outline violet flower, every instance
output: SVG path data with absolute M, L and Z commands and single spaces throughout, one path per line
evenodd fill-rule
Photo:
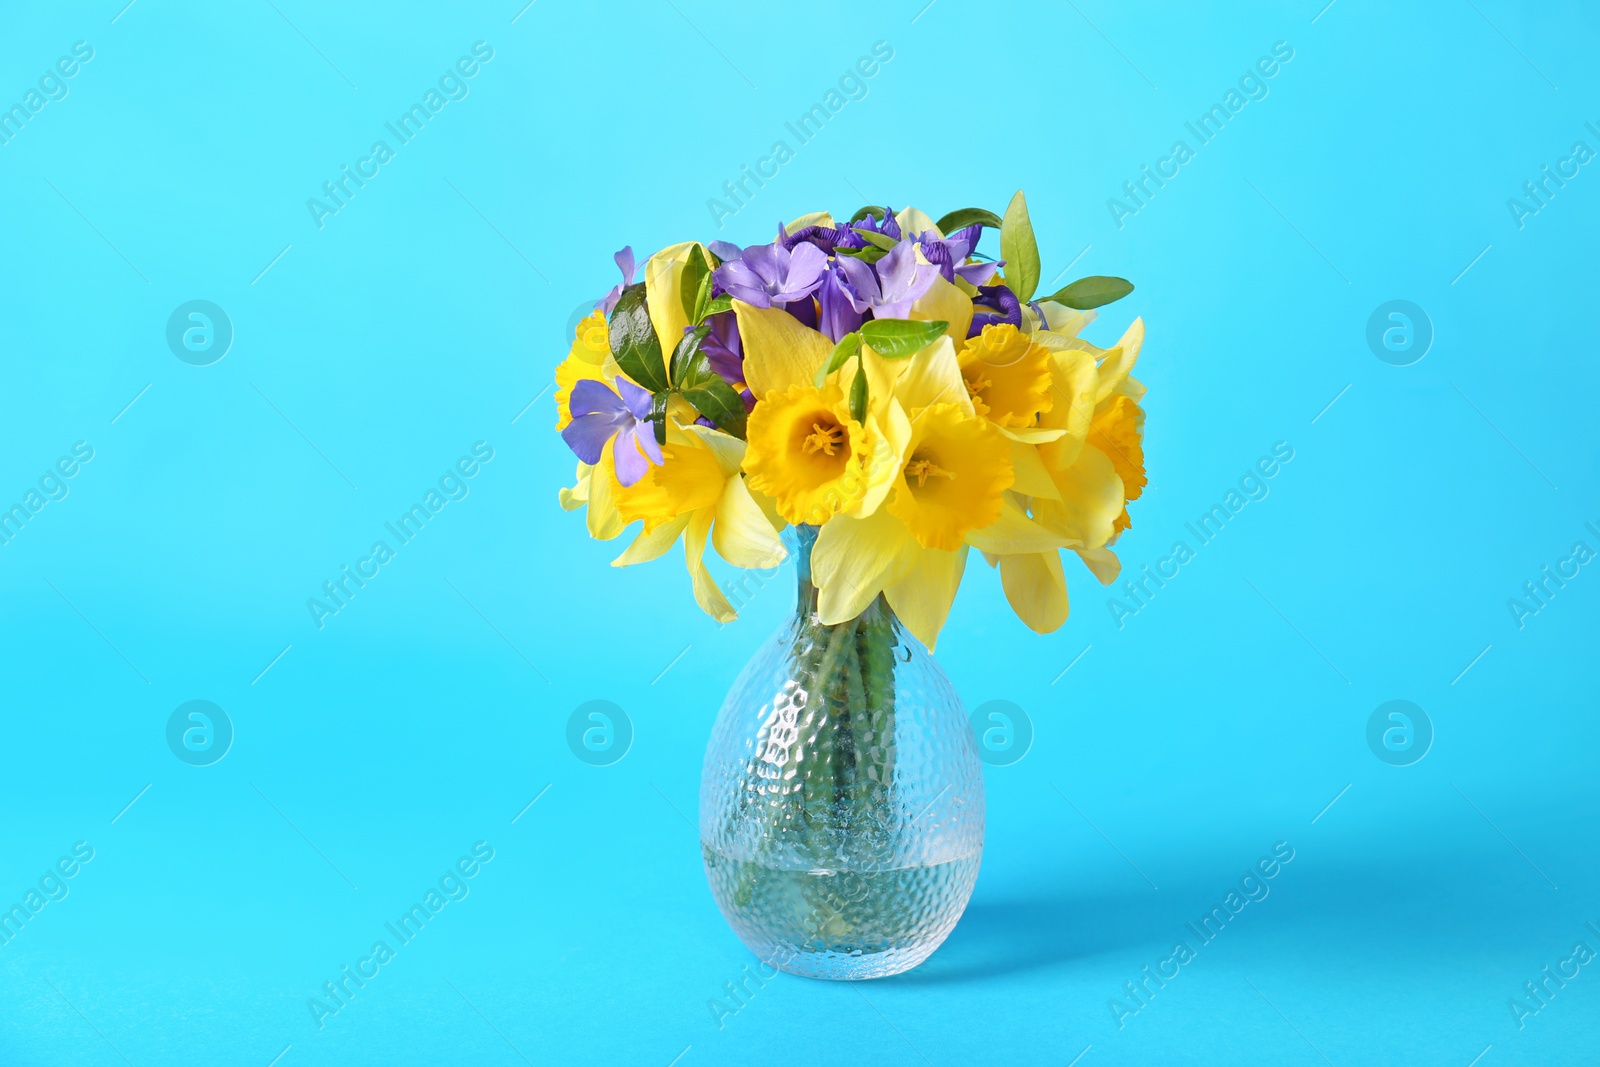
M 881 221 L 869 215 L 850 225 L 862 229 L 885 235 L 896 241 L 900 241 L 903 236 L 900 226 L 894 214 L 889 211 Z
M 974 314 L 968 333 L 968 338 L 978 336 L 986 325 L 1009 323 L 1020 328 L 1022 324 L 1021 302 L 1006 285 L 979 286 L 979 294 L 974 303 Z
M 953 282 L 958 275 L 975 286 L 982 286 L 989 282 L 1002 264 L 998 262 L 966 263 L 978 243 L 982 227 L 975 223 L 944 238 L 936 237 L 933 231 L 925 231 L 917 238 L 928 261 L 939 268 L 946 281 Z
M 606 442 L 615 436 L 613 450 L 616 475 L 622 486 L 631 486 L 640 480 L 648 470 L 648 461 L 660 466 L 664 459 L 650 422 L 652 394 L 624 378 L 618 378 L 616 393 L 602 381 L 585 378 L 574 385 L 569 398 L 569 411 L 573 419 L 560 434 L 580 460 L 591 465 L 599 463 Z
M 732 386 L 744 382 L 742 341 L 738 329 L 736 315 L 730 311 L 710 316 L 705 322 L 712 328 L 701 344 L 700 351 L 706 355 L 710 369 Z
M 803 242 L 792 252 L 777 244 L 754 246 L 744 249 L 739 259 L 727 261 L 717 268 L 714 278 L 726 293 L 753 306 L 764 308 L 789 304 L 805 300 L 817 289 L 827 265 L 827 254 L 815 245 Z
M 596 305 L 608 318 L 614 309 L 624 288 L 633 284 L 636 271 L 635 257 L 630 244 L 614 254 L 614 259 L 623 276 L 623 281 L 608 292 Z
M 877 290 L 868 301 L 874 316 L 880 318 L 904 318 L 908 316 L 912 304 L 929 290 L 939 276 L 938 268 L 929 264 L 916 262 L 915 241 L 903 240 L 875 264 Z M 857 292 L 864 296 L 860 286 L 856 286 Z
M 869 296 L 878 292 L 876 276 L 871 266 L 859 258 L 840 255 L 831 262 L 821 284 L 818 294 L 820 308 L 820 331 L 836 343 L 847 334 L 859 329 L 870 306 Z
M 792 234 L 780 233 L 779 242 L 787 249 L 792 250 L 802 243 L 814 244 L 825 252 L 832 254 L 839 248 L 856 249 L 865 247 L 867 241 L 852 228 L 851 224 L 846 223 L 831 227 L 815 225 L 805 227 Z

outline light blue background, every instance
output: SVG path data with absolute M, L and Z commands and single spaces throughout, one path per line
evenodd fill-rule
M 734 5 L 695 0 L 357 5 L 100 0 L 11 7 L 0 40 L 0 102 L 13 102 L 80 39 L 95 56 L 0 153 L 6 239 L 0 259 L 0 497 L 9 506 L 80 439 L 95 456 L 0 554 L 5 652 L 0 900 L 10 904 L 78 840 L 96 855 L 0 954 L 0 1064 L 734 1064 L 786 1056 L 816 1064 L 1561 1064 L 1591 1061 L 1600 1032 L 1600 968 L 1587 967 L 1519 1031 L 1506 1002 L 1600 923 L 1595 642 L 1600 575 L 1589 565 L 1519 630 L 1506 602 L 1600 524 L 1593 308 L 1600 173 L 1590 164 L 1519 230 L 1505 202 L 1600 124 L 1593 7 L 1484 0 L 1401 6 L 1353 0 L 1191 6 L 1145 2 Z M 1050 279 L 1106 272 L 1139 284 L 1088 333 L 1104 345 L 1144 315 L 1150 486 L 1118 548 L 1130 570 L 1155 561 L 1277 441 L 1294 461 L 1121 630 L 1087 572 L 1071 568 L 1072 619 L 1053 636 L 1028 634 L 976 559 L 938 654 L 969 706 L 1004 698 L 1028 710 L 1037 738 L 1023 761 L 989 771 L 986 862 L 969 912 L 943 949 L 910 975 L 853 987 L 780 976 L 718 1027 L 707 1005 L 753 958 L 724 925 L 706 889 L 693 825 L 702 748 L 723 692 L 793 602 L 787 569 L 723 629 L 697 612 L 679 556 L 621 572 L 554 498 L 572 472 L 545 391 L 575 308 L 614 283 L 610 252 L 691 238 L 769 241 L 779 219 L 865 201 L 999 208 L 1026 188 Z M 319 1031 L 305 1003 L 480 839 L 496 850 L 471 887 Z M 469 487 L 320 631 L 304 605 L 479 440 L 495 450 Z M 495 57 L 339 214 L 317 229 L 306 203 L 480 39 Z M 1119 1030 L 1107 1005 L 1280 840 L 1296 856 L 1217 941 Z M 895 58 L 719 232 L 706 205 L 880 39 Z M 1295 58 L 1120 230 L 1106 205 L 1280 40 Z M 204 368 L 180 362 L 163 340 L 168 314 L 191 298 L 225 307 L 237 334 L 225 359 Z M 214 767 L 185 766 L 165 745 L 167 716 L 193 698 L 226 708 L 237 738 Z M 585 766 L 563 741 L 567 714 L 591 698 L 625 707 L 637 733 L 625 759 Z M 1367 749 L 1366 718 L 1391 698 L 1419 703 L 1437 734 L 1422 762 L 1396 769 Z M 1391 298 L 1419 303 L 1436 331 L 1426 358 L 1397 369 L 1367 348 L 1367 316 Z

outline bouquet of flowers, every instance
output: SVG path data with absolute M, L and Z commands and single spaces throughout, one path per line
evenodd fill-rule
M 631 247 L 615 255 L 624 278 L 578 326 L 568 357 L 556 368 L 558 429 L 578 458 L 576 484 L 560 493 L 565 509 L 586 508 L 590 535 L 611 540 L 637 519 L 642 528 L 614 566 L 656 559 L 682 538 L 696 601 L 723 622 L 736 614 L 704 563 L 707 542 L 735 568 L 771 568 L 787 554 L 779 532 L 793 524 L 808 552 L 818 622 L 845 625 L 879 599 L 931 650 L 944 626 L 971 547 L 998 569 L 1007 601 L 1029 628 L 1050 633 L 1069 616 L 1061 550 L 1073 550 L 1102 584 L 1113 582 L 1121 566 L 1111 547 L 1130 522 L 1127 506 L 1144 486 L 1142 386 L 1131 374 L 1144 334 L 1137 318 L 1114 347 L 1102 350 L 1078 337 L 1100 307 L 1132 291 L 1123 279 L 1091 276 L 1039 297 L 1040 260 L 1025 200 L 1019 191 L 1003 216 L 969 207 L 935 220 L 916 209 L 862 208 L 845 223 L 819 212 L 780 226 L 775 241 L 743 248 L 721 241 L 674 244 L 646 259 L 641 282 Z M 998 230 L 999 258 L 978 252 L 984 228 Z
M 707 542 L 733 567 L 772 568 L 787 556 L 782 531 L 798 554 L 799 610 L 734 683 L 715 726 L 702 775 L 700 829 L 708 878 L 725 916 L 748 945 L 775 967 L 821 977 L 874 977 L 913 967 L 935 949 L 958 920 L 976 880 L 983 839 L 982 771 L 959 699 L 930 655 L 956 592 L 971 547 L 998 569 L 1007 599 L 1028 627 L 1049 633 L 1069 615 L 1061 551 L 1071 549 L 1104 584 L 1120 570 L 1112 548 L 1144 486 L 1142 384 L 1130 376 L 1144 337 L 1139 319 L 1107 350 L 1079 338 L 1097 308 L 1133 290 L 1123 279 L 1091 276 L 1039 297 L 1040 260 L 1024 197 L 1016 193 L 1003 217 L 970 207 L 934 220 L 919 210 L 864 207 L 846 222 L 815 213 L 781 226 L 772 244 L 678 243 L 647 258 L 640 282 L 631 248 L 615 256 L 624 278 L 579 325 L 569 355 L 556 371 L 559 430 L 578 458 L 576 485 L 560 493 L 566 509 L 586 508 L 589 533 L 610 540 L 637 519 L 642 528 L 614 566 L 656 559 L 682 538 L 696 601 L 722 622 L 736 613 L 705 565 Z M 998 259 L 978 252 L 985 227 L 999 231 Z

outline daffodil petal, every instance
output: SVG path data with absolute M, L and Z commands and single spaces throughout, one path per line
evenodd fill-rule
M 715 521 L 712 531 L 713 545 L 720 556 L 732 565 L 745 568 L 768 568 L 777 566 L 787 556 L 782 542 L 760 507 L 752 497 L 742 477 L 735 475 L 729 478 L 715 509 Z
M 733 304 L 745 356 L 744 365 L 745 381 L 759 401 L 769 393 L 800 385 L 811 385 L 818 370 L 825 365 L 833 346 L 824 335 L 803 325 L 792 315 L 780 308 L 758 308 L 735 299 Z
M 682 432 L 695 434 L 715 455 L 724 475 L 731 475 L 740 470 L 746 449 L 746 442 L 722 431 L 696 424 L 690 424 Z
M 1053 471 L 1053 479 L 1060 491 L 1061 505 L 1048 509 L 1057 520 L 1051 522 L 1051 528 L 1071 542 L 1067 547 L 1088 548 L 1103 546 L 1113 534 L 1113 524 L 1124 508 L 1124 487 L 1110 459 L 1097 448 L 1089 447 L 1083 449 L 1076 463 L 1066 469 Z
M 1111 549 L 1102 547 L 1091 549 L 1080 549 L 1076 550 L 1079 557 L 1102 585 L 1108 586 L 1114 582 L 1120 573 L 1121 567 L 1120 560 Z
M 671 354 L 690 322 L 684 309 L 682 292 L 684 269 L 691 255 L 705 255 L 696 242 L 685 242 L 667 247 L 652 256 L 645 266 L 646 296 L 650 319 L 662 348 L 664 361 L 670 361 Z
M 1039 456 L 1037 448 L 1032 444 L 1013 439 L 1011 443 L 1011 454 L 1014 472 L 1013 491 L 1025 496 L 1059 499 L 1059 491 Z
M 866 489 L 861 498 L 846 514 L 858 517 L 872 514 L 879 509 L 898 480 L 905 461 L 905 453 L 912 435 L 911 423 L 897 400 L 892 400 L 871 417 L 873 432 L 868 456 L 865 463 Z
M 1071 337 L 1075 337 L 1098 316 L 1096 310 L 1080 310 L 1071 308 L 1053 301 L 1045 300 L 1039 302 L 1047 328 L 1052 332 Z
M 587 480 L 587 528 L 592 537 L 599 540 L 609 540 L 618 536 L 626 525 L 616 506 L 613 493 L 613 471 L 611 463 L 611 445 L 607 444 L 601 463 L 589 468 Z
M 826 212 L 812 212 L 801 216 L 791 221 L 785 225 L 785 233 L 791 235 L 809 226 L 815 225 L 832 228 L 835 224 L 830 213 Z
M 571 487 L 563 487 L 559 492 L 559 500 L 563 509 L 569 511 L 575 510 L 586 505 L 588 498 L 588 475 L 589 465 L 579 460 L 576 465 L 575 484 Z
M 685 532 L 685 553 L 695 598 L 701 609 L 719 622 L 728 622 L 737 618 L 737 614 L 718 586 L 703 562 L 704 552 L 713 519 L 713 509 L 708 508 L 692 513 Z
M 1108 351 L 1100 367 L 1098 387 L 1096 397 L 1097 402 L 1102 401 L 1120 389 L 1138 358 L 1144 336 L 1144 326 L 1142 318 L 1136 318 L 1115 347 Z
M 812 579 L 819 591 L 819 614 L 824 624 L 837 624 L 854 619 L 872 602 L 883 588 L 904 578 L 915 566 L 921 550 L 903 524 L 886 510 L 881 509 L 866 518 L 836 516 L 821 527 L 812 550 Z
M 689 523 L 693 513 L 689 513 L 670 520 L 651 531 L 640 533 L 625 551 L 610 563 L 614 567 L 624 567 L 657 559 L 672 547 Z
M 896 397 L 909 413 L 936 403 L 949 403 L 957 405 L 968 416 L 974 412 L 953 344 L 948 337 L 941 337 L 932 345 L 909 358 L 907 367 L 896 388 Z
M 968 531 L 966 535 L 967 542 L 985 552 L 1002 556 L 1019 553 L 1044 552 L 1064 547 L 1077 547 L 1068 539 L 1047 529 L 1030 519 L 1009 499 L 1003 504 L 1000 518 L 988 526 Z
M 941 233 L 932 218 L 917 208 L 909 206 L 896 214 L 896 220 L 900 227 L 902 234 L 908 236 L 920 235 L 923 231 L 933 231 L 937 237 L 942 238 L 946 235 Z
M 915 570 L 899 581 L 886 587 L 884 592 L 890 606 L 906 627 L 931 651 L 946 621 L 963 573 L 967 554 L 966 545 L 954 551 L 924 549 Z
M 1039 633 L 1052 633 L 1065 622 L 1069 613 L 1068 595 L 1059 552 L 1049 552 L 1004 556 L 999 563 L 1002 585 L 1008 601 L 1020 619 L 1031 629 Z
M 1003 426 L 997 424 L 996 428 L 1005 436 L 1015 441 L 1032 444 L 1044 443 L 1057 440 L 1068 432 L 1065 427 L 1055 428 L 1033 427 L 1013 427 Z
M 908 317 L 920 321 L 946 321 L 949 325 L 946 335 L 957 344 L 965 342 L 973 315 L 973 300 L 952 283 L 940 276 L 926 293 L 912 304 Z
M 1052 429 L 1060 428 L 1065 431 L 1058 439 L 1041 447 L 1041 456 L 1052 469 L 1070 466 L 1075 462 L 1086 438 L 1094 416 L 1097 368 L 1092 354 L 1079 350 L 1057 350 L 1051 354 L 1052 406 L 1041 418 L 1041 424 Z

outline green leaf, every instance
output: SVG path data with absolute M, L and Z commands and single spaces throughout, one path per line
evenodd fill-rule
M 861 208 L 851 217 L 850 222 L 853 223 L 858 222 L 865 218 L 870 216 L 876 221 L 881 222 L 886 216 L 886 212 L 883 208 L 873 205 L 869 205 Z
M 893 250 L 899 242 L 885 234 L 860 227 L 851 227 L 855 232 L 866 240 L 872 245 L 887 252 Z
M 1066 286 L 1053 295 L 1044 298 L 1078 310 L 1086 310 L 1100 307 L 1125 297 L 1134 290 L 1133 284 L 1124 279 L 1110 276 L 1090 276 L 1078 280 Z
M 690 320 L 693 325 L 698 325 L 703 322 L 706 315 L 712 289 L 712 275 L 709 271 L 702 276 L 693 302 L 694 308 L 690 315 Z
M 964 208 L 948 213 L 935 223 L 940 231 L 947 236 L 957 230 L 976 224 L 999 230 L 1002 225 L 1002 219 L 990 211 L 980 208 Z
M 701 321 L 712 316 L 732 309 L 732 295 L 724 294 L 709 301 L 705 306 Z
M 660 342 L 656 335 L 647 310 L 645 286 L 642 282 L 623 289 L 609 323 L 609 341 L 612 353 L 622 371 L 636 383 L 655 394 L 668 388 L 667 375 Z
M 867 376 L 863 370 L 858 367 L 858 372 L 853 379 L 849 396 L 849 406 L 852 417 L 859 423 L 865 422 L 868 405 L 868 393 Z
M 836 248 L 836 254 L 845 255 L 860 259 L 867 263 L 875 263 L 887 255 L 887 251 L 875 245 L 870 245 L 861 249 Z
M 691 323 L 698 324 L 700 320 L 695 316 L 699 309 L 701 289 L 709 285 L 708 281 L 711 270 L 701 246 L 695 244 L 685 262 L 680 293 L 684 311 Z
M 1012 199 L 1002 221 L 1000 237 L 1002 259 L 1006 260 L 1004 275 L 1006 283 L 1020 300 L 1026 302 L 1032 298 L 1040 277 L 1040 262 L 1035 235 L 1029 217 L 1024 194 L 1019 190 Z
M 652 395 L 652 409 L 650 420 L 654 429 L 654 435 L 658 444 L 665 444 L 666 438 L 665 413 L 670 393 L 663 392 Z
M 681 394 L 699 413 L 713 422 L 717 428 L 741 439 L 745 436 L 747 415 L 741 397 L 726 381 L 714 375 L 695 388 L 682 390 Z
M 708 355 L 699 347 L 711 328 L 708 324 L 687 333 L 674 354 L 674 389 L 701 414 L 716 424 L 718 428 L 741 438 L 745 432 L 746 413 L 740 395 L 711 368 Z
M 815 374 L 814 385 L 820 389 L 828 375 L 838 370 L 851 358 L 857 355 L 862 345 L 861 333 L 853 332 L 846 335 L 837 343 L 825 365 Z
M 919 321 L 900 319 L 874 319 L 863 324 L 860 332 L 863 340 L 879 356 L 886 359 L 896 359 L 908 357 L 932 344 L 947 331 L 948 323 L 943 321 Z
M 688 373 L 691 364 L 699 352 L 700 346 L 711 331 L 711 325 L 700 325 L 685 334 L 675 349 L 671 358 L 671 377 L 673 386 L 680 386 Z

